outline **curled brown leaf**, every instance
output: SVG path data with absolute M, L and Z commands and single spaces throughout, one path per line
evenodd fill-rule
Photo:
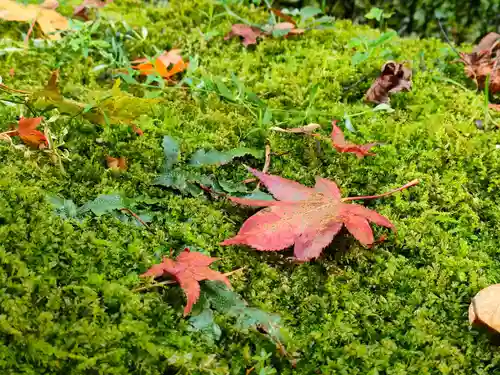
M 497 74 L 500 57 L 499 53 L 500 47 L 500 34 L 494 33 L 492 32 L 483 37 L 476 47 L 474 48 L 472 53 L 460 53 L 460 62 L 465 63 L 464 70 L 466 75 L 471 79 L 476 82 L 478 89 L 484 89 L 487 77 L 490 76 L 489 85 L 489 91 L 492 93 L 500 92 L 500 74 Z
M 392 61 L 388 61 L 382 66 L 381 73 L 367 92 L 365 98 L 366 101 L 379 104 L 389 102 L 389 95 L 395 93 L 403 91 L 410 91 L 412 87 L 412 70 L 404 66 L 404 63 L 399 63 Z

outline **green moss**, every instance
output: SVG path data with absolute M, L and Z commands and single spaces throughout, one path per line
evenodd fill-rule
M 226 16 L 209 17 L 224 10 L 206 0 L 176 1 L 162 7 L 131 1 L 114 3 L 103 11 L 104 21 L 93 37 L 105 40 L 110 19 L 125 18 L 133 28 L 148 27 L 148 39 L 124 44 L 130 59 L 167 48 L 180 47 L 186 56 L 199 56 L 198 76 L 221 77 L 229 82 L 233 72 L 274 111 L 271 123 L 266 125 L 242 105 L 230 103 L 212 93 L 204 96 L 168 87 L 156 105 L 136 121 L 146 134 L 137 138 L 127 125 L 96 126 L 79 117 L 61 116 L 49 126 L 56 135 L 67 129 L 65 140 L 71 161 L 64 161 L 65 175 L 43 152 L 24 153 L 0 142 L 0 368 L 4 374 L 241 374 L 253 366 L 265 366 L 282 374 L 455 374 L 489 374 L 498 371 L 500 356 L 487 335 L 468 328 L 467 307 L 471 297 L 482 287 L 498 281 L 498 228 L 500 221 L 500 155 L 495 145 L 500 143 L 498 132 L 477 130 L 473 120 L 484 118 L 483 97 L 474 91 L 458 67 L 446 63 L 453 58 L 447 47 L 437 40 L 396 39 L 356 68 L 350 62 L 354 51 L 344 47 L 353 36 L 376 36 L 379 32 L 338 20 L 333 30 L 313 31 L 297 38 L 264 40 L 248 50 L 235 40 L 224 41 L 222 37 L 234 20 Z M 220 241 L 233 235 L 252 211 L 219 200 L 187 197 L 151 184 L 163 165 L 162 137 L 167 134 L 179 140 L 184 160 L 199 148 L 225 150 L 241 146 L 263 149 L 267 139 L 274 153 L 270 172 L 311 185 L 317 174 L 337 181 L 346 195 L 365 195 L 383 192 L 419 177 L 422 184 L 395 196 L 366 203 L 393 220 L 399 235 L 368 251 L 348 236 L 339 236 L 318 261 L 297 265 L 286 260 L 290 253 L 261 253 L 245 248 L 219 246 Z M 223 338 L 215 343 L 190 330 L 182 315 L 183 296 L 177 287 L 143 293 L 131 292 L 139 283 L 138 276 L 170 248 L 179 249 L 186 245 L 200 246 L 219 258 L 218 269 L 225 272 L 247 265 L 245 272 L 232 278 L 233 286 L 251 305 L 280 314 L 291 335 L 288 350 L 299 357 L 294 370 L 259 333 L 236 331 L 230 317 L 218 316 Z M 331 119 L 369 109 L 361 99 L 387 57 L 414 62 L 413 91 L 392 97 L 393 113 L 372 112 L 352 118 L 358 134 L 346 133 L 349 139 L 358 142 L 378 141 L 377 156 L 359 160 L 352 155 L 337 153 L 327 145 L 317 146 L 315 140 L 266 130 L 272 125 L 289 126 L 320 122 L 327 136 Z M 20 89 L 41 88 L 53 68 L 60 67 L 62 92 L 69 98 L 86 101 L 97 89 L 108 93 L 112 85 L 90 69 L 108 61 L 97 47 L 85 59 L 79 46 L 74 52 L 65 40 L 52 48 L 3 55 L 0 73 L 6 85 Z M 50 192 L 73 200 L 78 206 L 98 195 L 119 191 L 132 198 L 140 195 L 161 199 L 153 209 L 152 231 L 122 223 L 106 215 L 79 223 L 55 217 L 46 197 Z M 248 177 L 241 163 L 234 163 L 217 168 L 207 167 L 206 172 L 237 181 Z M 126 156 L 131 167 L 118 178 L 105 169 L 105 155 Z M 19 108 L 1 106 L 1 130 L 5 130 L 21 112 Z M 240 7 L 234 10 L 258 23 L 267 20 L 261 9 Z M 199 32 L 216 31 L 220 35 L 207 42 Z M 272 354 L 270 359 L 259 364 L 261 349 Z M 466 90 L 438 78 L 449 78 L 467 86 Z M 130 86 L 129 91 L 142 96 L 145 90 Z M 14 78 L 7 72 L 14 67 Z

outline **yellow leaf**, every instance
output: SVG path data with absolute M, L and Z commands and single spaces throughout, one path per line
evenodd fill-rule
M 39 5 L 23 5 L 10 0 L 0 0 L 0 19 L 7 21 L 30 22 L 36 20 L 41 30 L 49 39 L 56 40 L 60 39 L 60 35 L 55 33 L 58 31 L 63 31 L 69 29 L 69 24 L 67 19 L 56 11 Z

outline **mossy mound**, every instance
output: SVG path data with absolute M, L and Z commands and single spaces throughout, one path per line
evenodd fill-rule
M 0 70 L 5 85 L 18 89 L 42 88 L 53 69 L 60 69 L 61 90 L 66 97 L 84 101 L 98 92 L 110 93 L 113 82 L 94 67 L 121 61 L 119 51 L 126 51 L 130 59 L 176 47 L 199 62 L 198 75 L 230 81 L 232 72 L 267 104 L 273 117 L 265 119 L 265 111 L 228 101 L 216 93 L 168 87 L 160 93 L 159 102 L 135 120 L 145 135 L 138 137 L 127 125 L 97 126 L 80 117 L 61 116 L 49 124 L 53 134 L 63 134 L 69 160 L 62 160 L 64 172 L 41 150 L 27 154 L 0 141 L 0 368 L 2 374 L 242 374 L 253 367 L 260 374 L 492 374 L 500 369 L 500 356 L 490 337 L 468 328 L 467 307 L 472 296 L 481 288 L 499 280 L 500 168 L 500 135 L 489 126 L 477 130 L 475 120 L 484 119 L 484 100 L 465 79 L 459 67 L 447 63 L 454 58 L 448 47 L 437 40 L 395 39 L 357 67 L 350 64 L 354 51 L 345 47 L 352 37 L 376 37 L 379 32 L 338 21 L 332 29 L 309 31 L 295 38 L 268 38 L 247 50 L 237 40 L 225 41 L 221 38 L 235 20 L 223 12 L 224 8 L 207 0 L 175 0 L 166 5 L 129 1 L 112 3 L 104 9 L 100 26 L 75 34 L 51 47 L 4 53 Z M 184 159 L 199 148 L 225 150 L 243 146 L 263 149 L 268 141 L 274 154 L 269 172 L 311 185 L 317 175 L 337 181 L 345 196 L 378 194 L 417 178 L 421 184 L 395 196 L 365 203 L 394 221 L 399 233 L 373 249 L 364 249 L 348 235 L 338 237 L 317 261 L 298 265 L 286 260 L 292 253 L 260 253 L 247 248 L 218 246 L 221 241 L 233 235 L 252 211 L 207 196 L 191 197 L 152 184 L 163 165 L 162 136 L 169 135 L 179 140 Z M 222 259 L 216 267 L 223 273 L 246 265 L 247 269 L 231 279 L 234 288 L 253 306 L 280 314 L 289 334 L 287 349 L 298 358 L 294 369 L 260 333 L 234 330 L 229 317 L 216 316 L 223 330 L 220 341 L 211 341 L 191 329 L 182 315 L 183 293 L 175 287 L 139 293 L 131 291 L 140 284 L 138 276 L 171 248 L 180 250 L 186 245 L 197 246 Z M 104 215 L 77 222 L 56 217 L 46 195 L 55 194 L 82 204 L 99 195 L 119 191 L 128 197 L 156 198 L 150 231 Z M 382 142 L 375 155 L 361 160 L 308 138 L 269 131 L 270 126 L 295 126 L 316 122 L 323 125 L 322 133 L 329 134 L 331 118 L 368 111 L 352 119 L 357 133 L 345 133 L 352 142 Z M 361 99 L 386 59 L 413 61 L 413 91 L 392 97 L 393 113 L 373 112 Z M 241 162 L 204 170 L 221 178 L 238 181 L 249 177 Z M 1 130 L 7 130 L 19 114 L 30 115 L 26 107 L 0 106 Z M 129 160 L 129 170 L 118 177 L 105 168 L 105 155 L 124 156 Z M 139 34 L 143 26 L 148 29 L 147 38 L 121 39 L 123 17 Z M 265 10 L 240 6 L 233 9 L 250 20 L 266 21 Z M 28 25 L 7 24 L 2 30 L 15 39 Z M 139 96 L 159 90 L 123 85 L 121 89 Z M 245 162 L 260 169 L 263 162 L 250 158 Z M 123 40 L 123 50 L 108 42 L 112 39 Z

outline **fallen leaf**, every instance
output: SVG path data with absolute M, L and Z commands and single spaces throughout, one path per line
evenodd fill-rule
M 56 40 L 60 39 L 60 35 L 55 32 L 59 31 L 64 31 L 69 28 L 69 24 L 68 20 L 53 9 L 46 8 L 42 5 L 36 5 L 32 4 L 28 5 L 23 5 L 10 0 L 0 0 L 0 18 L 7 21 L 30 22 L 30 23 L 36 20 L 41 30 L 49 39 Z
M 464 53 L 460 52 L 460 62 L 465 63 L 464 70 L 466 75 L 471 79 L 475 81 L 479 89 L 484 89 L 487 77 L 490 76 L 489 85 L 489 91 L 492 93 L 500 92 L 500 75 L 497 74 L 498 66 L 498 52 L 500 49 L 500 44 L 498 41 L 500 34 L 494 33 L 490 33 L 483 37 L 476 47 L 474 48 L 472 53 Z
M 99 0 L 84 0 L 80 5 L 76 6 L 74 10 L 73 15 L 75 17 L 81 18 L 87 21 L 90 19 L 89 15 L 89 11 L 90 9 L 94 9 L 101 8 L 108 4 L 112 2 L 114 0 L 107 0 L 103 1 Z
M 136 133 L 139 136 L 143 136 L 144 134 L 143 130 L 136 126 L 137 125 L 132 125 L 132 131 Z
M 244 24 L 235 24 L 231 26 L 231 30 L 224 38 L 224 40 L 228 40 L 236 36 L 242 38 L 242 42 L 244 46 L 252 45 L 257 43 L 257 38 L 261 37 L 265 35 L 263 31 L 256 27 L 251 26 Z
M 332 125 L 333 127 L 331 135 L 333 147 L 339 152 L 344 153 L 354 153 L 358 158 L 362 158 L 365 156 L 373 156 L 376 154 L 368 152 L 370 149 L 377 145 L 377 143 L 371 143 L 363 145 L 360 145 L 347 142 L 341 129 L 336 125 L 337 121 L 332 121 Z
M 500 111 L 500 104 L 496 104 L 490 103 L 488 105 L 489 108 L 494 110 L 496 111 Z
M 280 10 L 275 8 L 270 8 L 271 12 L 275 14 L 277 16 L 281 18 L 287 22 L 292 24 L 296 26 L 296 22 L 295 21 L 291 16 L 284 13 Z
M 46 148 L 48 146 L 48 142 L 43 132 L 36 129 L 41 122 L 44 117 L 28 118 L 21 117 L 18 122 L 18 128 L 8 134 L 11 136 L 19 136 L 23 142 L 31 147 L 38 149 Z
M 226 276 L 219 272 L 210 269 L 209 265 L 219 259 L 207 256 L 197 252 L 192 252 L 187 248 L 174 260 L 164 257 L 162 263 L 154 265 L 140 277 L 152 277 L 157 278 L 166 275 L 172 276 L 179 284 L 186 294 L 187 302 L 184 312 L 184 316 L 189 314 L 194 304 L 198 299 L 200 295 L 200 288 L 199 281 L 206 280 L 216 280 L 224 282 L 229 287 L 231 287 L 229 280 Z
M 383 65 L 380 76 L 375 81 L 367 92 L 365 98 L 366 101 L 376 103 L 389 103 L 389 95 L 395 93 L 402 91 L 410 91 L 412 86 L 412 72 L 410 68 L 405 67 L 403 63 L 397 63 L 393 61 L 388 61 Z
M 473 52 L 474 53 L 478 53 L 484 51 L 491 50 L 499 40 L 500 38 L 500 34 L 499 34 L 495 32 L 490 32 L 482 38 L 478 44 L 474 47 Z
M 373 199 L 391 194 L 417 184 L 419 180 L 414 180 L 400 188 L 381 195 L 374 196 L 341 198 L 340 190 L 333 181 L 323 178 L 317 177 L 314 188 L 307 187 L 297 182 L 273 175 L 266 174 L 250 168 L 250 172 L 262 182 L 278 201 L 258 200 L 232 197 L 228 198 L 235 203 L 256 207 L 267 207 L 246 220 L 237 235 L 224 241 L 221 245 L 233 245 L 244 244 L 262 251 L 273 251 L 282 250 L 294 245 L 294 256 L 301 261 L 305 261 L 319 257 L 323 249 L 328 245 L 344 226 L 359 242 L 368 247 L 374 244 L 375 240 L 369 222 L 395 230 L 394 225 L 385 217 L 375 211 L 357 204 L 347 204 L 348 200 Z
M 286 37 L 289 35 L 296 35 L 301 34 L 305 32 L 305 30 L 300 28 L 296 28 L 296 26 L 294 23 L 286 22 L 281 22 L 283 23 L 278 23 L 274 25 L 266 25 L 265 29 L 266 29 L 268 34 L 272 34 L 274 36 L 282 36 Z
M 258 38 L 264 38 L 265 36 L 284 37 L 301 34 L 305 32 L 305 30 L 296 27 L 295 23 L 289 22 L 281 22 L 283 23 L 271 24 L 267 24 L 257 27 L 244 24 L 236 24 L 232 25 L 231 30 L 223 39 L 228 40 L 236 36 L 241 38 L 243 46 L 256 45 Z
M 110 156 L 106 156 L 106 160 L 108 168 L 114 170 L 126 171 L 128 167 L 126 158 L 122 156 L 123 157 L 115 158 Z
M 180 54 L 180 49 L 173 49 L 160 55 L 153 61 L 143 58 L 132 61 L 132 68 L 138 70 L 141 75 L 148 75 L 157 74 L 165 79 L 169 79 L 178 73 L 182 72 L 187 69 L 188 63 L 183 60 Z
M 500 332 L 500 284 L 494 284 L 483 289 L 473 298 L 469 307 L 468 314 L 469 321 L 471 325 L 484 325 L 497 332 Z
M 312 123 L 307 125 L 299 127 L 293 128 L 285 129 L 278 127 L 271 127 L 270 130 L 274 130 L 275 131 L 289 133 L 306 134 L 310 134 L 321 127 L 321 125 L 314 123 Z
M 40 7 L 47 9 L 54 9 L 58 8 L 59 4 L 60 3 L 56 0 L 45 0 L 41 5 L 40 3 Z

